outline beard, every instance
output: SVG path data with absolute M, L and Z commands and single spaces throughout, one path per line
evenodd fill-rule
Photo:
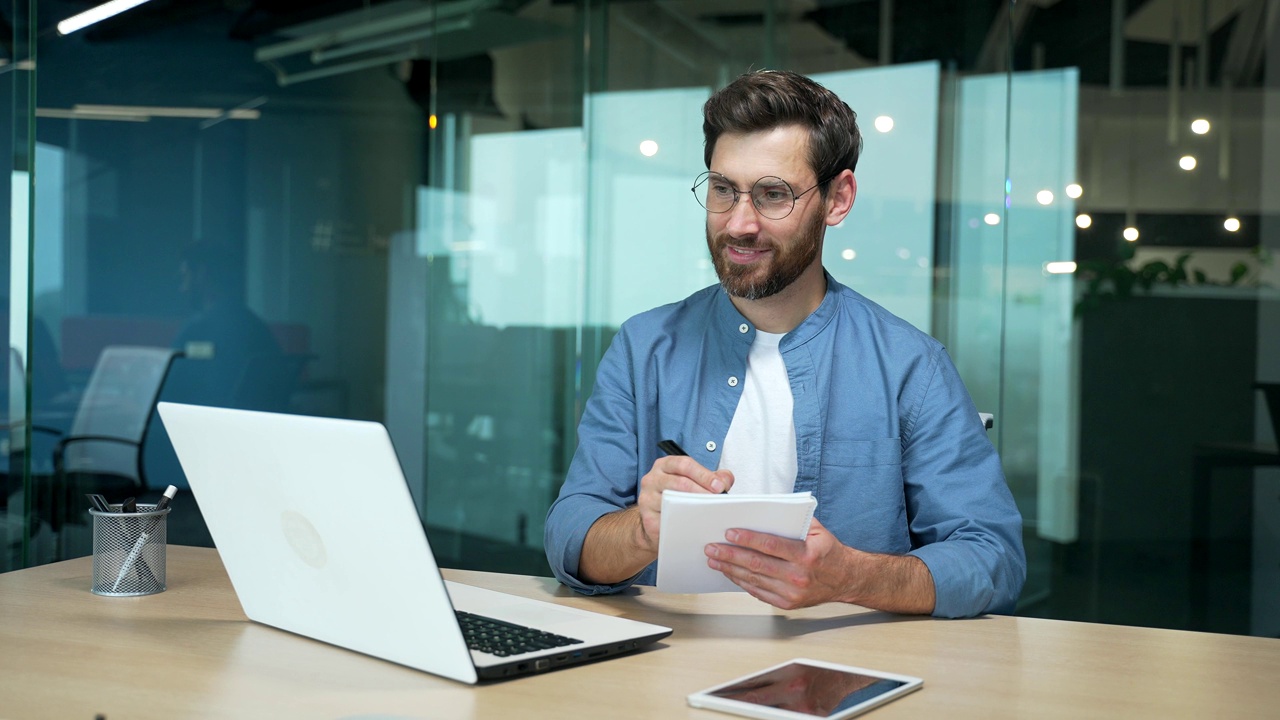
M 712 234 L 710 228 L 706 228 L 707 243 L 720 284 L 732 296 L 748 300 L 760 300 L 777 294 L 793 283 L 818 257 L 825 224 L 823 213 L 814 211 L 787 243 L 781 245 L 762 242 L 758 236 L 748 241 L 731 241 L 727 233 Z M 745 265 L 734 263 L 729 259 L 726 250 L 727 245 L 749 249 L 772 249 L 772 258 Z

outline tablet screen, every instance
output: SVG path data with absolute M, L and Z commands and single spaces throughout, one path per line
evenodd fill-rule
M 817 718 L 828 718 L 907 684 L 903 681 L 867 675 L 851 671 L 792 662 L 708 693 L 707 695 L 804 714 Z

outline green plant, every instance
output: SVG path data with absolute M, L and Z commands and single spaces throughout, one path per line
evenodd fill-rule
M 1148 292 L 1157 285 L 1172 287 L 1196 285 L 1235 286 L 1261 286 L 1260 272 L 1251 273 L 1249 264 L 1242 261 L 1233 264 L 1225 281 L 1210 280 L 1202 270 L 1193 269 L 1188 274 L 1187 265 L 1194 253 L 1186 252 L 1179 254 L 1172 265 L 1163 260 L 1153 260 L 1135 267 L 1131 262 L 1135 253 L 1135 246 L 1126 244 L 1118 257 L 1110 260 L 1096 260 L 1079 263 L 1076 274 L 1078 278 L 1085 280 L 1085 288 L 1075 307 L 1076 315 L 1099 306 L 1107 300 L 1131 297 L 1137 289 Z M 1256 258 L 1258 268 L 1270 266 L 1272 260 L 1271 253 L 1259 245 L 1249 251 Z

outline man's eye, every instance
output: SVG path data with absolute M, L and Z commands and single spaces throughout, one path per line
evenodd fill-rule
M 776 203 L 784 201 L 788 198 L 788 194 L 783 189 L 766 189 L 761 193 L 762 201 L 770 203 Z
M 710 187 L 712 194 L 721 197 L 730 197 L 733 193 L 733 189 L 727 185 L 719 184 L 712 184 Z

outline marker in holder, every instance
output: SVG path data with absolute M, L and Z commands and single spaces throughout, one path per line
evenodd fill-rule
M 135 513 L 120 512 L 120 505 L 111 505 L 108 512 L 90 509 L 93 520 L 93 593 L 105 596 L 140 596 L 158 593 L 166 590 L 167 534 L 167 516 L 170 511 L 168 507 L 139 504 Z

